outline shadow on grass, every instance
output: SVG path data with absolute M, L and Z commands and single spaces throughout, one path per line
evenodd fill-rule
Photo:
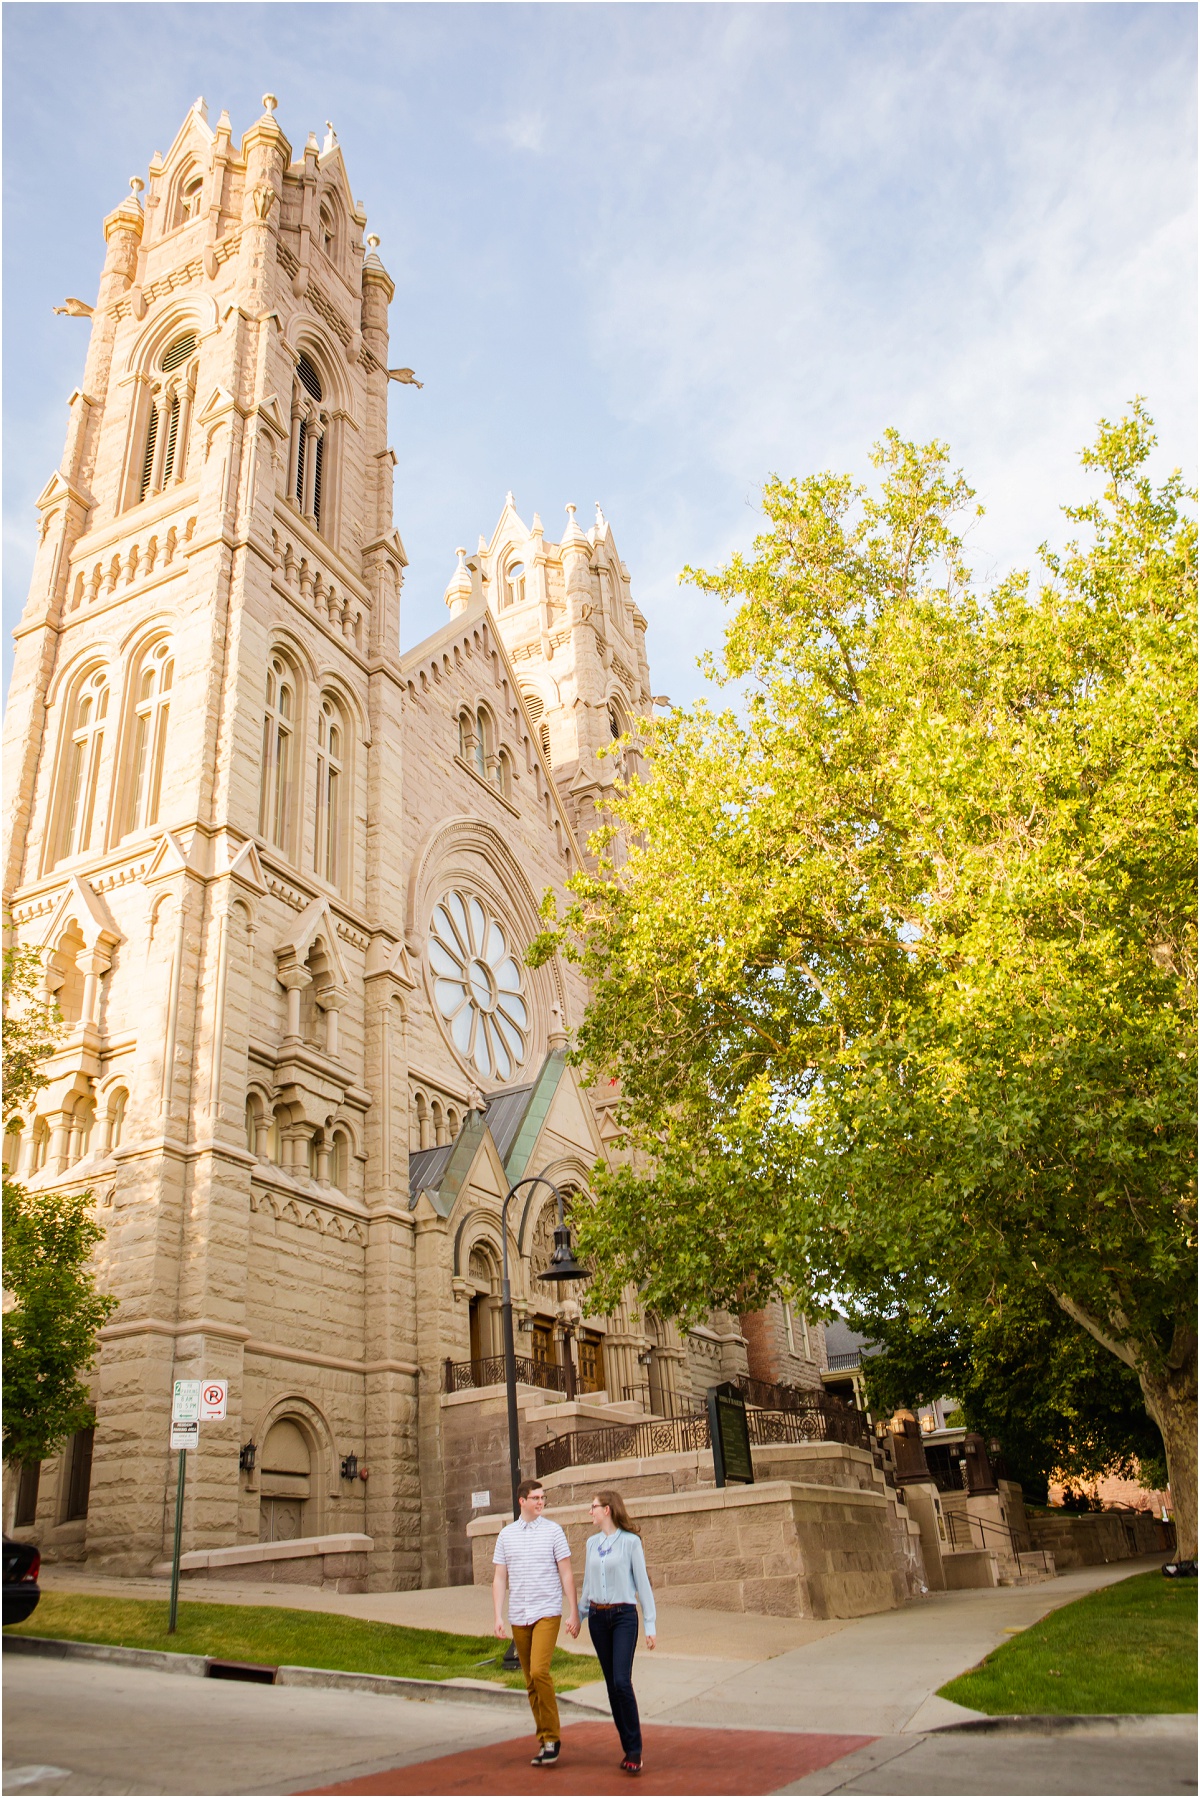
M 344 1617 L 334 1614 L 272 1607 L 180 1602 L 176 1634 L 167 1635 L 168 1605 L 163 1601 L 45 1592 L 30 1620 L 6 1630 L 5 1635 L 45 1637 L 197 1655 L 277 1666 L 292 1665 L 438 1681 L 466 1677 L 523 1690 L 523 1676 L 500 1668 L 505 1645 L 492 1636 L 468 1636 Z M 557 1689 L 564 1692 L 603 1677 L 597 1660 L 556 1649 L 551 1667 Z

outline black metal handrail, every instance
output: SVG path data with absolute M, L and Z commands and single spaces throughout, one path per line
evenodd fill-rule
M 444 1391 L 450 1393 L 505 1383 L 505 1361 L 502 1355 L 455 1363 L 447 1358 L 444 1365 Z M 517 1383 L 565 1393 L 567 1381 L 565 1367 L 518 1355 L 515 1359 L 515 1376 Z
M 653 1395 L 646 1383 L 622 1388 L 622 1401 L 638 1403 L 654 1418 L 688 1417 L 707 1413 L 703 1402 L 687 1396 L 669 1392 Z
M 1021 1567 L 1023 1560 L 1040 1560 L 1043 1570 L 1049 1573 L 1050 1567 L 1047 1551 L 1021 1547 L 1011 1525 L 991 1519 L 984 1519 L 972 1513 L 943 1510 L 952 1547 L 959 1548 L 1006 1551 Z
M 844 1409 L 843 1400 L 821 1389 L 802 1389 L 788 1384 L 764 1381 L 741 1374 L 734 1376 L 732 1382 L 744 1396 L 748 1404 L 762 1409 L 799 1412 L 817 1409 Z
M 827 1355 L 827 1371 L 834 1372 L 853 1371 L 861 1366 L 861 1351 L 857 1349 L 847 1352 Z
M 536 1473 L 541 1479 L 566 1467 L 593 1465 L 613 1460 L 704 1449 L 711 1447 L 707 1414 L 701 1414 L 572 1432 L 551 1439 L 536 1448 Z M 853 1447 L 867 1447 L 866 1421 L 860 1413 L 817 1403 L 800 1411 L 747 1409 L 750 1444 L 761 1447 L 835 1440 Z

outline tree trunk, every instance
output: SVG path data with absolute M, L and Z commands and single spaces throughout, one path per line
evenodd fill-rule
M 1139 1367 L 1139 1378 L 1147 1410 L 1162 1434 L 1175 1513 L 1178 1560 L 1195 1560 L 1197 1553 L 1197 1375 L 1194 1355 L 1189 1353 L 1182 1366 L 1151 1374 Z
M 1176 1559 L 1195 1561 L 1197 1554 L 1197 1338 L 1193 1309 L 1175 1328 L 1172 1344 L 1164 1362 L 1145 1344 L 1128 1335 L 1128 1320 L 1121 1316 L 1112 1327 L 1106 1327 L 1068 1294 L 1048 1286 L 1059 1305 L 1103 1346 L 1137 1373 L 1147 1411 L 1162 1435 L 1168 1468 L 1168 1478 L 1175 1507 Z

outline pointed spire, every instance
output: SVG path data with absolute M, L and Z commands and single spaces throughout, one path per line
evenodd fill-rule
M 596 522 L 598 532 L 602 535 L 607 527 L 607 522 L 601 504 L 598 500 L 595 502 Z
M 531 535 L 539 538 L 544 535 L 544 528 L 539 513 L 534 512 L 531 530 Z
M 473 590 L 471 575 L 467 568 L 465 559 L 466 553 L 465 548 L 460 548 L 455 551 L 458 559 L 457 567 L 445 592 L 444 599 L 452 618 L 456 617 L 466 609 L 470 602 Z
M 364 262 L 364 266 L 378 267 L 382 271 L 383 265 L 377 253 L 381 240 L 377 234 L 373 233 L 367 236 L 368 254 Z
M 223 134 L 227 136 L 231 134 L 231 122 L 229 114 L 227 110 L 223 109 L 220 115 L 216 129 L 218 135 Z
M 562 539 L 562 546 L 573 545 L 581 546 L 586 552 L 590 548 L 587 538 L 578 525 L 576 518 L 576 506 L 569 503 L 566 507 L 569 519 L 569 523 Z
M 338 145 L 338 140 L 336 132 L 331 121 L 326 120 L 326 136 L 322 145 L 321 156 L 329 155 Z
M 515 510 L 515 498 L 513 493 L 510 489 L 506 494 L 505 499 L 505 504 L 507 508 Z
M 266 93 L 261 97 L 264 110 L 263 118 L 270 119 L 275 112 L 278 105 L 278 99 L 273 93 Z

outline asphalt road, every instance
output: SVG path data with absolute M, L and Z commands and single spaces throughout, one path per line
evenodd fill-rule
M 277 1794 L 340 1785 L 386 1793 L 388 1772 L 449 1756 L 459 1764 L 493 1744 L 513 1743 L 490 1762 L 521 1761 L 532 1734 L 527 1717 L 454 1702 L 415 1702 L 372 1694 L 218 1682 L 102 1663 L 60 1661 L 13 1655 L 4 1656 L 4 1792 L 28 1794 Z M 792 1784 L 746 1782 L 757 1732 L 744 1729 L 740 1779 L 725 1789 L 719 1779 L 705 1790 L 902 1794 L 1131 1794 L 1194 1794 L 1197 1788 L 1195 1720 L 1163 1720 L 1161 1735 L 885 1735 Z M 700 1729 L 658 1725 L 657 1766 L 648 1765 L 643 1792 L 697 1790 L 654 1777 L 669 1772 L 668 1746 L 705 1734 Z M 574 1778 L 567 1752 L 549 1780 L 560 1794 L 628 1790 L 628 1782 L 613 1768 L 612 1781 Z M 422 1792 L 489 1791 L 485 1770 L 480 1782 L 454 1780 L 449 1758 L 442 1769 L 430 1763 Z M 503 1790 L 530 1790 L 519 1780 Z

